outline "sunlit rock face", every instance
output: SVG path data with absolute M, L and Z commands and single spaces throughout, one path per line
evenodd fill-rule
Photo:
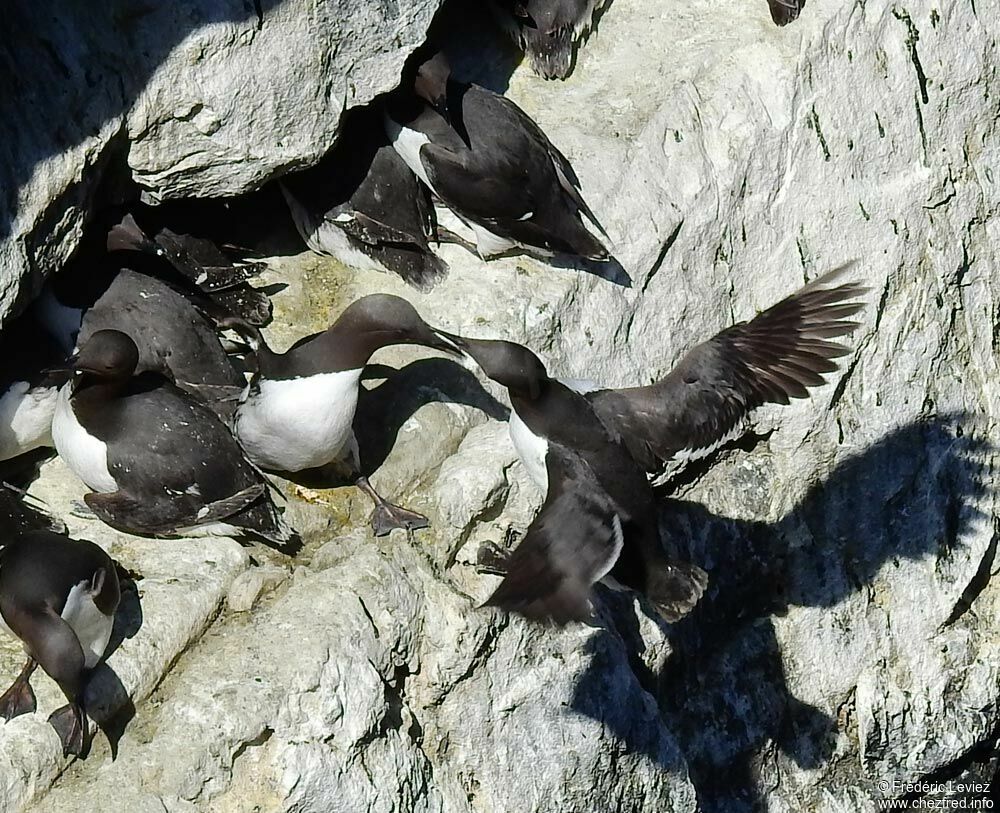
M 989 778 L 988 745 L 996 730 L 998 691 L 995 468 L 1000 389 L 995 335 L 1000 316 L 995 268 L 998 155 L 995 14 L 981 3 L 815 2 L 791 26 L 776 29 L 764 4 L 614 0 L 564 83 L 545 82 L 523 65 L 510 74 L 508 52 L 486 50 L 488 18 L 458 15 L 445 26 L 457 71 L 504 91 L 534 117 L 573 164 L 631 285 L 515 257 L 485 264 L 456 246 L 441 249 L 452 271 L 434 291 L 418 294 L 390 275 L 354 271 L 309 254 L 274 258 L 267 281 L 284 282 L 268 337 L 277 348 L 323 326 L 357 296 L 379 290 L 405 295 L 431 324 L 481 337 L 505 336 L 531 345 L 557 375 L 623 385 L 647 382 L 669 370 L 687 348 L 794 291 L 807 279 L 851 259 L 871 291 L 843 371 L 807 400 L 762 411 L 751 439 L 687 475 L 662 507 L 666 544 L 709 571 L 710 590 L 689 618 L 668 628 L 635 596 L 597 589 L 595 625 L 548 630 L 477 607 L 497 582 L 469 567 L 480 542 L 522 535 L 541 501 L 505 436 L 505 396 L 451 363 L 408 348 L 375 356 L 399 374 L 367 382 L 357 422 L 363 456 L 381 490 L 431 517 L 432 530 L 374 541 L 365 524 L 368 506 L 348 490 L 286 490 L 289 515 L 308 539 L 296 563 L 232 546 L 178 548 L 178 579 L 170 580 L 169 543 L 125 538 L 83 519 L 71 527 L 146 574 L 141 624 L 108 661 L 137 708 L 112 760 L 100 735 L 92 758 L 62 775 L 57 738 L 44 725 L 59 696 L 39 691 L 39 714 L 0 728 L 0 774 L 11 799 L 38 812 L 71 810 L 454 811 L 871 811 L 905 782 L 940 775 Z M 229 195 L 281 170 L 279 159 L 227 163 L 225 150 L 202 152 L 179 138 L 174 158 L 129 147 L 134 177 L 164 195 Z M 65 512 L 82 488 L 55 462 L 33 488 Z M 391 68 L 369 90 L 391 85 L 407 47 L 421 39 L 431 9 L 414 7 Z M 329 84 L 332 129 L 342 100 L 343 69 L 303 67 L 300 84 Z M 191 107 L 155 127 L 138 126 L 137 102 L 127 132 L 202 135 Z M 263 57 L 211 82 L 290 83 Z M 277 131 L 284 144 L 304 144 L 315 109 L 289 117 Z M 242 20 L 255 42 L 268 31 L 268 15 L 305 14 L 290 2 Z M 255 130 L 232 126 L 229 148 L 250 154 Z M 180 52 L 173 49 L 140 98 L 169 98 L 158 78 Z M 374 43 L 359 35 L 327 58 L 342 59 Z M 239 110 L 218 101 L 210 106 L 226 129 Z M 73 234 L 37 242 L 54 259 Z M 357 18 L 382 15 L 380 3 L 355 3 Z M 14 646 L 4 651 L 4 677 L 20 668 Z M 46 199 L 45 212 L 67 211 L 62 192 Z M 172 80 L 180 94 L 190 77 L 176 68 Z M 188 38 L 208 36 L 214 27 L 198 24 Z
M 45 4 L 16 0 L 5 9 L 6 36 L 0 46 L 6 89 L 0 104 L 4 127 L 0 166 L 0 315 L 36 292 L 42 278 L 60 268 L 78 244 L 88 211 L 98 201 L 120 194 L 119 183 L 130 176 L 151 201 L 188 196 L 226 196 L 250 190 L 282 171 L 315 163 L 334 142 L 343 105 L 366 102 L 396 85 L 403 60 L 422 40 L 440 0 L 378 2 L 283 0 L 189 0 L 180 3 L 151 4 L 136 0 L 100 5 L 69 5 L 56 14 Z

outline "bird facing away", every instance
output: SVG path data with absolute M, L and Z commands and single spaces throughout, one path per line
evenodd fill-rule
M 88 749 L 88 732 L 84 704 L 84 691 L 92 670 L 104 656 L 113 630 L 114 618 L 120 599 L 120 587 L 115 565 L 103 549 L 88 541 L 78 541 L 52 531 L 34 530 L 20 534 L 0 550 L 0 621 L 5 629 L 22 641 L 28 660 L 11 687 L 0 696 L 0 713 L 6 720 L 36 710 L 36 700 L 28 680 L 38 666 L 58 684 L 69 704 L 50 714 L 49 721 L 59 735 L 65 755 L 84 756 Z
M 825 383 L 822 375 L 838 369 L 832 359 L 845 355 L 849 349 L 829 339 L 847 334 L 858 326 L 847 319 L 864 306 L 854 299 L 867 290 L 853 281 L 839 283 L 847 267 L 826 274 L 749 322 L 735 325 L 693 349 L 666 378 L 649 387 L 581 393 L 550 377 L 541 361 L 529 349 L 511 342 L 469 339 L 444 333 L 478 364 L 486 375 L 508 389 L 512 407 L 509 432 L 529 475 L 547 492 L 545 503 L 521 542 L 504 564 L 505 578 L 488 602 L 533 617 L 561 622 L 586 618 L 590 586 L 609 573 L 620 583 L 646 593 L 666 621 L 677 620 L 694 606 L 706 585 L 705 574 L 694 566 L 670 562 L 659 543 L 654 496 L 646 476 L 681 454 L 692 458 L 728 440 L 757 406 L 806 396 L 809 388 Z
M 139 349 L 138 372 L 156 372 L 173 381 L 177 386 L 205 403 L 225 420 L 231 415 L 245 382 L 225 352 L 215 328 L 191 303 L 189 299 L 158 279 L 123 268 L 97 301 L 84 313 L 77 343 L 82 346 L 97 332 L 107 329 L 119 330 L 133 339 Z
M 552 144 L 535 122 L 510 100 L 484 88 L 451 81 L 448 59 L 440 52 L 429 58 L 419 50 L 405 68 L 403 85 L 387 105 L 386 128 L 395 149 L 415 174 L 475 233 L 477 251 L 484 259 L 517 250 L 547 259 L 559 254 L 599 262 L 610 260 L 606 248 L 583 223 L 585 217 L 603 234 L 603 229 L 582 196 L 578 179 L 565 156 Z
M 265 325 L 271 320 L 272 306 L 267 293 L 250 285 L 248 281 L 261 273 L 265 265 L 258 262 L 234 263 L 210 240 L 173 232 L 167 228 L 161 228 L 152 239 L 140 228 L 132 215 L 126 215 L 121 222 L 110 229 L 106 241 L 107 251 L 135 251 L 167 262 L 167 266 L 159 271 L 167 275 L 166 268 L 171 269 L 172 276 L 165 276 L 199 303 L 213 318 L 238 317 L 255 325 Z
M 503 26 L 528 58 L 534 72 L 545 79 L 566 79 L 572 71 L 577 45 L 591 27 L 595 14 L 606 4 L 607 0 L 493 0 L 493 5 Z
M 434 233 L 434 217 L 427 190 L 392 147 L 385 134 L 381 110 L 370 106 L 349 111 L 334 148 L 315 167 L 286 176 L 280 184 L 297 230 L 312 251 L 333 256 L 349 267 L 395 273 L 417 289 L 431 289 L 447 272 L 447 265 L 431 251 L 428 240 Z
M 352 426 L 357 406 L 360 380 L 365 365 L 376 350 L 394 344 L 417 344 L 455 354 L 456 346 L 429 327 L 409 303 L 396 296 L 377 294 L 361 298 L 350 305 L 326 331 L 303 338 L 283 354 L 272 351 L 257 331 L 244 337 L 257 351 L 257 372 L 244 392 L 234 418 L 234 432 L 252 461 L 266 470 L 292 473 L 329 467 L 334 474 L 350 479 L 375 502 L 371 523 L 376 535 L 388 534 L 394 527 L 412 530 L 428 526 L 426 517 L 387 502 L 374 489 L 362 473 L 359 450 Z
M 134 375 L 139 353 L 133 340 L 121 331 L 105 330 L 94 333 L 71 362 L 75 378 L 61 390 L 52 429 L 56 449 L 73 472 L 95 493 L 85 495 L 86 504 L 104 522 L 124 532 L 150 536 L 252 535 L 288 552 L 297 549 L 298 537 L 283 523 L 270 497 L 268 480 L 247 458 L 225 424 L 207 407 L 154 372 Z

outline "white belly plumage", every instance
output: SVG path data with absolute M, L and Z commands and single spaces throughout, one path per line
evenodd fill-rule
M 291 193 L 282 183 L 281 188 L 286 200 L 294 223 L 300 235 L 309 248 L 316 253 L 333 256 L 346 266 L 362 270 L 387 271 L 383 266 L 359 249 L 351 241 L 348 236 L 337 224 L 322 216 L 308 211 Z
M 318 467 L 347 456 L 352 446 L 353 436 L 352 425 L 357 404 L 361 369 L 314 375 L 298 379 L 261 381 L 258 394 L 247 392 L 236 413 L 234 424 L 237 436 L 252 461 L 263 468 L 293 472 Z
M 511 439 L 516 450 L 531 479 L 536 483 L 543 493 L 547 493 L 548 487 L 548 478 L 545 460 L 549 446 L 545 439 L 534 434 L 512 409 L 508 426 Z
M 67 384 L 59 391 L 52 422 L 52 437 L 55 447 L 70 469 L 93 491 L 104 493 L 111 493 L 119 490 L 118 484 L 109 472 L 107 448 L 106 444 L 90 434 L 78 423 L 70 400 L 71 384 Z
M 79 640 L 85 656 L 85 668 L 93 668 L 103 655 L 112 634 L 114 616 L 104 615 L 96 606 L 91 589 L 91 582 L 87 580 L 79 583 L 71 589 L 62 612 L 61 616 L 71 627 Z
M 27 382 L 13 382 L 0 399 L 0 460 L 4 460 L 52 443 L 51 430 L 58 394 L 57 389 L 40 387 L 32 390 Z

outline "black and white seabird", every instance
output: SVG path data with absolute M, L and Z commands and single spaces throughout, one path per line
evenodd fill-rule
M 619 436 L 603 425 L 586 398 L 548 375 L 543 363 L 527 348 L 511 342 L 468 339 L 444 334 L 462 348 L 492 380 L 506 387 L 512 404 L 510 434 L 531 475 L 546 492 L 545 502 L 523 539 L 503 563 L 504 579 L 486 603 L 533 618 L 562 624 L 590 619 L 592 585 L 608 578 L 645 594 L 666 622 L 677 621 L 694 607 L 707 585 L 707 576 L 698 566 L 673 560 L 664 552 L 659 535 L 657 508 L 651 485 Z
M 103 330 L 118 330 L 128 335 L 140 350 L 136 372 L 155 372 L 169 378 L 180 388 L 200 399 L 225 419 L 229 418 L 245 385 L 245 378 L 235 367 L 224 350 L 216 329 L 186 297 L 158 279 L 123 268 L 97 301 L 85 312 L 77 343 L 82 346 L 96 333 Z
M 546 79 L 566 79 L 571 72 L 577 44 L 589 29 L 597 12 L 606 4 L 607 0 L 492 0 L 503 26 L 527 56 L 535 73 Z
M 90 541 L 78 541 L 50 531 L 35 530 L 22 533 L 0 549 L 0 624 L 22 641 L 28 660 L 13 684 L 0 698 L 0 715 L 9 720 L 18 715 L 35 711 L 36 701 L 29 682 L 31 675 L 38 666 L 56 682 L 68 701 L 67 705 L 52 713 L 48 719 L 62 741 L 64 754 L 86 755 L 88 729 L 84 705 L 84 692 L 90 672 L 104 655 L 112 633 L 115 615 L 120 599 L 120 587 L 115 564 L 100 547 Z
M 352 303 L 326 331 L 303 338 L 283 354 L 270 350 L 259 335 L 247 337 L 249 343 L 256 344 L 258 369 L 247 388 L 234 416 L 234 432 L 253 463 L 269 471 L 296 473 L 330 466 L 339 476 L 348 477 L 376 503 L 371 522 L 376 535 L 388 534 L 394 527 L 411 530 L 428 526 L 426 517 L 394 505 L 382 498 L 361 473 L 359 451 L 352 426 L 358 401 L 359 385 L 363 369 L 376 349 L 396 344 L 419 344 L 455 354 L 456 346 L 429 327 L 409 303 L 396 296 L 377 294 L 364 297 Z
M 779 26 L 783 26 L 795 21 L 806 4 L 806 0 L 768 0 L 769 9 L 774 23 Z
M 387 140 L 381 112 L 372 107 L 350 110 L 335 145 L 316 167 L 286 176 L 280 183 L 297 230 L 312 251 L 333 256 L 349 267 L 394 272 L 416 288 L 427 290 L 447 273 L 447 265 L 430 250 L 429 239 L 434 233 L 434 215 L 427 191 Z
M 71 362 L 75 378 L 61 390 L 52 429 L 56 449 L 70 468 L 94 493 L 85 494 L 85 503 L 103 522 L 122 531 L 149 536 L 251 535 L 291 551 L 299 545 L 296 535 L 283 523 L 270 497 L 268 480 L 252 465 L 229 430 L 210 409 L 154 372 L 134 375 L 139 356 L 135 343 L 121 331 L 105 330 L 93 334 Z
M 510 342 L 467 339 L 443 333 L 469 355 L 491 379 L 507 387 L 513 408 L 510 421 L 511 438 L 530 476 L 548 493 L 541 512 L 506 565 L 508 573 L 490 602 L 532 616 L 562 621 L 582 617 L 589 586 L 609 572 L 621 583 L 647 592 L 666 620 L 675 620 L 693 607 L 705 584 L 704 573 L 671 563 L 665 571 L 658 539 L 643 523 L 655 525 L 653 499 L 645 474 L 661 474 L 668 463 L 702 456 L 738 434 L 752 410 L 766 403 L 783 403 L 808 395 L 808 388 L 824 384 L 823 375 L 838 369 L 834 360 L 850 351 L 843 345 L 829 340 L 853 331 L 859 325 L 847 319 L 865 306 L 855 298 L 867 290 L 855 282 L 840 282 L 848 266 L 827 273 L 747 323 L 736 324 L 689 352 L 669 375 L 651 386 L 616 390 L 569 386 L 549 377 L 542 362 L 528 349 Z M 635 516 L 642 517 L 640 542 L 630 544 L 629 533 L 618 534 L 615 517 L 624 529 L 636 526 Z M 666 572 L 665 581 L 650 583 L 650 577 Z M 630 506 L 641 500 L 647 513 Z
M 603 229 L 582 196 L 578 180 L 566 157 L 552 144 L 536 123 L 512 101 L 477 85 L 464 85 L 450 79 L 450 68 L 443 52 L 426 59 L 426 53 L 418 51 L 405 68 L 403 86 L 387 103 L 386 128 L 396 150 L 421 181 L 475 233 L 477 250 L 484 259 L 517 249 L 546 259 L 559 254 L 595 261 L 609 261 L 608 251 L 583 223 L 586 217 L 603 235 Z
M 35 449 L 52 445 L 51 426 L 59 390 L 66 377 L 53 373 L 51 369 L 64 361 L 67 356 L 31 313 L 25 313 L 6 326 L 0 334 L 0 357 L 2 364 L 0 371 L 0 460 L 7 460 Z
M 176 233 L 167 228 L 162 228 L 150 239 L 139 226 L 132 215 L 126 215 L 121 222 L 110 229 L 106 241 L 107 251 L 136 251 L 165 260 L 177 275 L 172 281 L 177 281 L 209 311 L 208 301 L 215 304 L 214 314 L 220 317 L 235 316 L 255 325 L 265 325 L 271 320 L 272 306 L 267 293 L 250 285 L 248 281 L 261 273 L 265 265 L 259 262 L 233 263 L 212 241 L 190 235 Z

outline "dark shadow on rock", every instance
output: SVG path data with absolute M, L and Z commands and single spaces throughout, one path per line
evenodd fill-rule
M 441 47 L 447 54 L 454 78 L 461 82 L 478 84 L 500 94 L 506 93 L 511 77 L 524 55 L 502 28 L 490 9 L 488 0 L 473 2 L 466 0 L 447 0 L 437 13 L 428 32 L 427 40 Z
M 156 5 L 136 0 L 94 4 L 78 3 L 61 4 L 57 14 L 46 4 L 17 0 L 4 4 L 3 22 L 6 35 L 0 43 L 0 73 L 5 79 L 5 91 L 0 102 L 0 112 L 5 125 L 0 196 L 0 239 L 8 235 L 17 208 L 18 194 L 38 164 L 94 137 L 105 125 L 129 110 L 158 67 L 189 33 L 214 23 L 247 21 L 259 29 L 280 0 L 218 0 Z M 125 138 L 110 147 L 116 154 L 105 159 L 123 165 L 127 148 Z M 56 226 L 63 213 L 63 203 L 53 202 L 48 215 Z M 68 196 L 79 197 L 79 190 L 70 189 Z
M 506 420 L 510 411 L 489 394 L 470 371 L 450 359 L 440 358 L 426 358 L 413 362 L 398 370 L 385 365 L 367 365 L 364 375 L 365 380 L 385 378 L 380 384 L 370 389 L 361 387 L 353 428 L 359 445 L 363 473 L 369 475 L 378 470 L 390 453 L 402 426 L 424 405 L 437 402 L 454 403 L 477 408 L 496 420 Z M 282 473 L 286 479 L 311 488 L 331 488 L 350 484 L 341 476 L 325 468 L 294 473 Z
M 794 697 L 787 686 L 783 657 L 772 619 L 785 613 L 789 606 L 831 607 L 869 586 L 885 563 L 930 558 L 943 562 L 962 546 L 963 535 L 986 517 L 977 506 L 990 487 L 982 464 L 996 449 L 977 434 L 975 417 L 959 412 L 906 424 L 837 466 L 827 479 L 813 485 L 799 504 L 775 525 L 715 516 L 698 504 L 667 499 L 661 515 L 664 543 L 672 555 L 700 564 L 709 573 L 709 590 L 690 616 L 666 628 L 672 653 L 657 682 L 663 723 L 678 741 L 703 813 L 749 813 L 767 809 L 761 786 L 768 785 L 783 758 L 805 769 L 821 767 L 832 755 L 836 723 L 827 713 Z M 582 688 L 571 708 L 601 721 L 628 743 L 633 725 L 606 706 L 595 716 L 593 698 Z M 604 636 L 634 641 L 632 609 L 612 605 L 615 632 Z M 644 688 L 652 678 L 641 667 L 633 671 Z
M 118 648 L 124 640 L 134 637 L 139 631 L 143 623 L 143 615 L 138 587 L 136 583 L 130 579 L 122 582 L 121 600 L 115 618 L 112 634 L 104 658 L 92 672 L 85 689 L 85 704 L 88 714 L 107 738 L 113 760 L 117 757 L 119 743 L 129 722 L 135 717 L 136 709 L 132 699 L 118 676 L 106 661 Z

